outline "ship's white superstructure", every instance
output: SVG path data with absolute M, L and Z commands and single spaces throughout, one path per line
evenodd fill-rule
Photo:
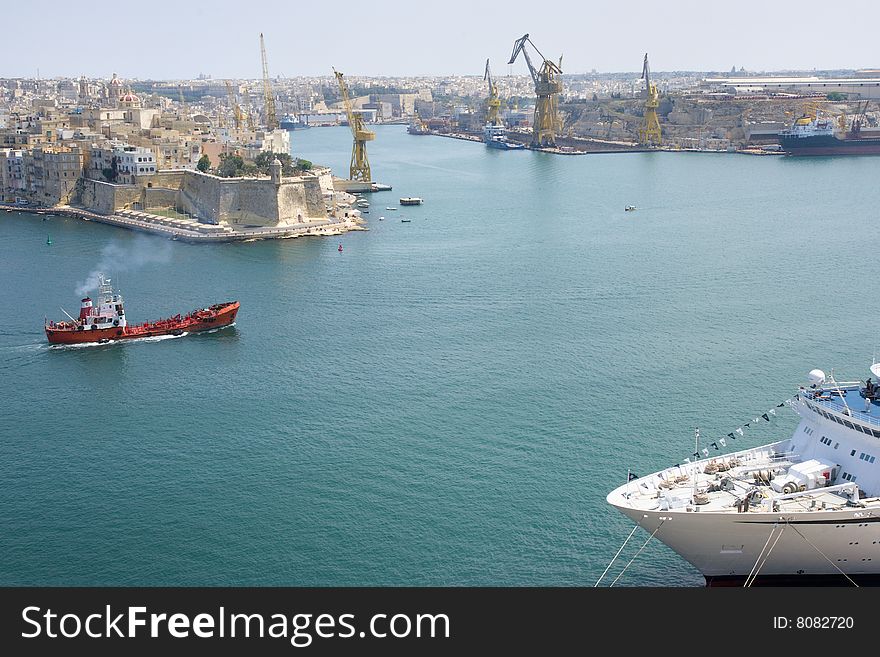
M 607 501 L 696 567 L 710 584 L 824 580 L 845 585 L 880 578 L 880 388 L 874 389 L 872 382 L 837 382 L 814 369 L 806 386 L 801 387 L 789 405 L 802 418 L 792 436 L 778 442 L 717 457 L 688 462 L 630 481 L 608 494 Z M 875 382 L 880 376 L 880 363 L 871 367 Z
M 88 297 L 82 298 L 79 319 L 81 330 L 98 330 L 110 328 L 117 328 L 124 329 L 127 324 L 125 315 L 122 295 L 114 291 L 110 279 L 99 273 L 98 278 L 98 294 L 97 305 L 93 305 L 92 299 Z

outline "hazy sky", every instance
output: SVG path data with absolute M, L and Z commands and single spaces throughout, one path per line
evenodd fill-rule
M 181 79 L 204 73 L 216 77 L 261 77 L 259 34 L 264 32 L 271 76 L 329 75 L 333 66 L 348 75 L 407 75 L 482 74 L 486 58 L 490 58 L 494 75 L 527 73 L 523 59 L 507 66 L 514 40 L 527 32 L 544 55 L 555 60 L 562 54 L 565 73 L 639 71 L 646 51 L 653 70 L 729 71 L 733 65 L 755 71 L 789 69 L 880 68 L 877 33 L 880 3 L 861 0 L 834 3 L 741 0 L 733 2 L 663 0 L 615 2 L 415 0 L 405 2 L 374 0 L 276 0 L 192 2 L 188 0 L 105 3 L 47 1 L 15 3 L 4 11 L 6 27 L 0 47 L 0 77 L 61 76 L 109 77 L 114 71 L 124 78 Z

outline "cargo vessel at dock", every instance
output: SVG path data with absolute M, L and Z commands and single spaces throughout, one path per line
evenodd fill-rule
M 799 156 L 838 155 L 871 155 L 880 154 L 880 136 L 868 136 L 862 132 L 860 121 L 854 121 L 850 131 L 844 131 L 831 117 L 820 117 L 817 111 L 815 116 L 805 115 L 795 120 L 791 127 L 779 132 L 779 142 L 786 155 Z
M 185 315 L 180 315 L 135 325 L 128 324 L 124 308 L 122 295 L 114 291 L 109 278 L 99 274 L 99 293 L 96 305 L 89 296 L 82 299 L 78 319 L 68 315 L 70 321 L 46 322 L 44 327 L 48 341 L 53 344 L 70 344 L 103 343 L 140 338 L 170 335 L 176 336 L 222 328 L 233 324 L 240 306 L 238 301 L 226 302 L 195 310 Z

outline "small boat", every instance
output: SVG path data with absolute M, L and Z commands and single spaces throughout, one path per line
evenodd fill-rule
M 398 208 L 388 206 L 390 207 L 386 207 L 386 210 L 391 211 L 396 211 L 397 209 Z
M 384 216 L 380 216 L 380 221 L 384 220 Z
M 407 223 L 411 222 L 411 219 L 406 218 L 402 218 L 401 221 L 402 222 Z
M 47 240 L 46 243 L 47 245 L 51 245 L 52 243 L 51 237 L 49 236 L 47 236 Z
M 637 208 L 634 206 L 628 205 L 625 207 L 625 211 L 635 211 Z
M 420 205 L 423 203 L 423 199 L 416 197 L 403 197 L 399 199 L 400 204 L 408 206 L 413 205 Z

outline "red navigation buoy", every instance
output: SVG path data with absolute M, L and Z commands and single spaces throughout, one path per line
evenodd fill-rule
M 341 252 L 343 251 L 343 247 L 341 243 L 340 243 L 338 247 L 338 251 Z

